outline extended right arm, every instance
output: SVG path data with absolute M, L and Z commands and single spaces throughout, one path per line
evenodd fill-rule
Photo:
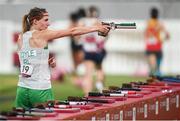
M 100 25 L 96 26 L 86 27 L 81 26 L 68 29 L 64 30 L 47 30 L 49 29 L 42 31 L 41 37 L 42 36 L 43 39 L 48 41 L 51 40 L 64 37 L 69 36 L 75 36 L 84 34 L 97 31 L 105 33 L 108 33 L 109 32 L 109 28 L 111 28 L 107 25 Z

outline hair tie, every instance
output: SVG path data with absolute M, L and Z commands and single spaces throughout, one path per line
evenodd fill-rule
M 28 14 L 26 19 L 28 24 L 30 25 L 30 19 L 29 21 L 30 14 L 29 16 Z

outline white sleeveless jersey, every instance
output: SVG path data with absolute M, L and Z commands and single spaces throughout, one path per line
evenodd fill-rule
M 48 49 L 40 48 L 34 48 L 30 47 L 29 42 L 29 41 L 32 36 L 32 33 L 34 32 L 29 31 L 25 33 L 24 33 L 22 37 L 23 44 L 21 50 L 18 52 L 19 56 L 21 68 L 20 66 L 20 72 L 18 86 L 33 89 L 42 90 L 51 88 L 50 74 L 50 70 L 48 62 L 49 56 L 49 51 Z
M 104 37 L 99 36 L 97 32 L 93 32 L 91 33 L 85 34 L 81 36 L 81 40 L 83 45 L 83 49 L 87 52 L 96 52 L 100 51 L 103 47 L 101 46 L 104 46 Z M 92 26 L 97 22 L 97 19 L 95 18 L 85 18 L 80 21 L 85 25 L 83 26 L 89 26 L 87 27 Z

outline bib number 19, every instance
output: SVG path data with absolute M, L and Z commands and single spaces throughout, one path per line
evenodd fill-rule
M 29 75 L 30 76 L 32 74 L 33 68 L 31 65 L 22 65 L 21 68 L 21 74 Z

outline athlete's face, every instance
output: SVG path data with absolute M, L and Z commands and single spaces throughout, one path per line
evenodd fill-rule
M 39 30 L 43 30 L 47 29 L 50 24 L 49 23 L 49 17 L 48 13 L 44 13 L 43 15 L 44 15 L 42 19 L 36 21 L 35 23 L 37 26 Z

